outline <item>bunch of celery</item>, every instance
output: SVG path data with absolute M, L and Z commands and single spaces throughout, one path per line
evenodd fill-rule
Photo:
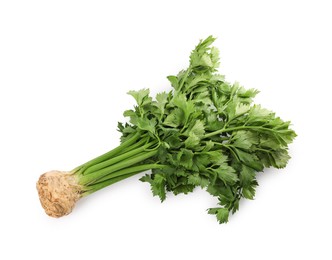
M 241 198 L 253 199 L 257 185 L 256 174 L 266 167 L 284 168 L 289 160 L 288 145 L 296 136 L 295 132 L 289 128 L 290 122 L 283 121 L 272 112 L 252 103 L 258 91 L 254 89 L 245 89 L 237 83 L 231 84 L 224 80 L 224 76 L 217 74 L 219 63 L 218 50 L 211 46 L 215 39 L 210 36 L 198 44 L 191 54 L 189 67 L 176 75 L 168 77 L 173 89 L 167 93 L 163 92 L 156 95 L 155 99 L 151 98 L 147 89 L 129 92 L 135 99 L 137 103 L 134 109 L 125 111 L 124 115 L 130 118 L 129 123 L 121 124 L 118 127 L 122 134 L 121 143 L 118 147 L 67 172 L 52 171 L 42 175 L 37 184 L 40 200 L 47 214 L 54 217 L 58 217 L 69 214 L 79 199 L 112 184 L 139 173 L 149 170 L 152 172 L 140 178 L 142 181 L 150 183 L 153 194 L 164 200 L 168 191 L 178 194 L 192 192 L 197 185 L 219 199 L 219 206 L 208 210 L 209 214 L 215 214 L 220 223 L 228 221 L 229 213 L 237 211 Z

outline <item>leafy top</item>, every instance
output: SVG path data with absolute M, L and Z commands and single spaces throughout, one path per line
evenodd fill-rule
M 152 160 L 168 166 L 161 169 L 154 169 L 151 174 L 145 176 L 140 179 L 150 183 L 154 195 L 158 195 L 162 201 L 166 198 L 166 191 L 171 191 L 175 194 L 191 192 L 197 186 L 204 188 L 212 195 L 218 197 L 220 207 L 208 209 L 208 213 L 215 214 L 220 223 L 227 222 L 229 213 L 237 211 L 241 197 L 253 199 L 257 185 L 256 172 L 263 171 L 264 167 L 270 167 L 281 168 L 285 167 L 290 157 L 288 153 L 288 146 L 296 136 L 295 132 L 289 128 L 291 122 L 282 120 L 270 111 L 252 103 L 258 91 L 254 89 L 245 89 L 237 83 L 231 84 L 225 81 L 223 76 L 216 72 L 219 65 L 219 51 L 210 45 L 216 40 L 211 36 L 200 42 L 191 53 L 189 67 L 185 70 L 181 71 L 175 76 L 167 76 L 173 88 L 169 93 L 164 92 L 157 94 L 155 100 L 150 97 L 148 89 L 128 92 L 135 98 L 137 104 L 134 109 L 125 111 L 124 115 L 130 118 L 129 124 L 120 125 L 119 129 L 123 133 L 122 141 L 138 131 L 146 133 L 160 142 L 157 155 Z

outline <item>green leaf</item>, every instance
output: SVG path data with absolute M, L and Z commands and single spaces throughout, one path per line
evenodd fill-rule
M 213 47 L 211 47 L 210 52 L 210 56 L 212 63 L 212 67 L 214 70 L 218 68 L 220 64 L 219 59 L 219 50 L 217 48 Z M 222 76 L 222 81 L 224 78 L 224 76 Z M 218 80 L 220 80 L 220 77 L 218 77 Z M 214 80 L 216 80 L 216 78 L 211 79 Z
M 284 168 L 287 164 L 290 158 L 290 157 L 287 150 L 285 149 L 278 149 L 271 153 L 271 154 L 273 158 L 273 163 L 272 165 L 277 168 Z
M 205 125 L 206 130 L 213 131 L 215 131 L 223 128 L 225 123 L 224 122 L 219 120 L 218 115 L 209 111 L 209 112 L 206 116 L 206 127 Z
M 235 151 L 238 157 L 241 161 L 241 162 L 250 167 L 258 171 L 262 171 L 263 169 L 263 164 L 259 161 L 257 156 L 255 154 L 242 151 L 241 149 L 234 148 Z
M 135 125 L 137 124 L 138 116 L 136 112 L 132 110 L 128 110 L 124 111 L 123 115 L 126 117 L 130 117 L 130 123 L 134 124 Z
M 237 92 L 237 95 L 240 99 L 242 103 L 250 104 L 252 102 L 252 98 L 254 98 L 259 92 L 258 90 L 254 89 L 246 89 L 242 87 L 240 87 Z
M 216 165 L 225 165 L 227 162 L 228 158 L 227 156 L 223 154 L 221 150 L 214 150 L 206 153 L 209 157 L 210 162 Z
M 170 82 L 172 87 L 176 90 L 178 89 L 179 85 L 178 77 L 174 76 L 168 76 L 167 78 Z
M 214 146 L 214 145 L 213 141 L 210 140 L 206 142 L 205 145 L 203 152 L 207 152 L 211 150 Z
M 138 105 L 142 105 L 145 99 L 147 99 L 149 97 L 149 93 L 150 93 L 149 89 L 140 89 L 142 90 L 135 91 L 133 90 L 128 92 L 128 94 L 134 97 Z
M 254 186 L 248 186 L 250 187 L 246 187 L 242 189 L 242 193 L 244 197 L 248 199 L 253 200 L 255 195 L 255 190 Z
M 219 178 L 226 183 L 232 185 L 234 184 L 239 180 L 235 170 L 230 166 L 229 166 L 226 164 L 221 164 L 217 169 L 213 169 L 213 171 L 217 172 Z
M 179 136 L 179 135 L 174 133 L 174 134 L 171 135 L 166 138 L 165 137 L 165 141 L 169 146 L 169 148 L 176 149 L 180 148 L 182 144 L 182 142 Z
M 178 108 L 176 108 L 167 116 L 163 123 L 164 125 L 176 128 L 177 127 L 181 125 L 183 121 L 184 115 L 182 110 Z
M 218 67 L 219 63 L 218 50 L 210 48 L 210 46 L 215 40 L 216 39 L 211 36 L 209 36 L 209 37 L 199 43 L 196 47 L 192 52 L 190 56 L 190 64 L 191 66 L 194 70 L 203 72 L 208 71 L 214 71 L 216 67 Z
M 182 185 L 177 185 L 177 186 L 173 188 L 173 194 L 176 195 L 183 193 L 183 194 L 187 194 L 193 191 L 195 187 L 194 185 L 188 184 L 184 184 Z
M 234 146 L 241 149 L 248 150 L 253 146 L 258 144 L 259 142 L 259 138 L 257 134 L 250 131 L 240 130 L 242 131 L 238 131 L 234 134 L 233 139 L 234 140 L 233 145 Z
M 274 113 L 271 111 L 263 108 L 259 105 L 256 105 L 252 106 L 249 112 L 247 122 L 248 124 L 259 123 L 264 124 L 269 121 L 270 118 L 271 120 L 271 117 L 274 117 Z
M 147 175 L 143 176 L 140 180 L 143 182 L 147 182 L 150 183 L 152 192 L 154 196 L 159 196 L 160 200 L 163 201 L 166 199 L 165 180 L 166 180 L 164 176 L 160 174 L 154 174 L 152 175 Z
M 210 158 L 208 154 L 203 152 L 204 153 L 195 152 L 193 164 L 193 169 L 196 171 L 202 172 L 200 173 L 206 172 L 207 167 L 211 164 Z
M 188 138 L 186 139 L 184 143 L 186 148 L 196 150 L 196 149 L 201 147 L 199 145 L 200 143 L 200 139 L 201 141 L 200 137 L 199 137 L 193 133 L 190 133 Z
M 218 220 L 220 224 L 225 223 L 229 222 L 228 221 L 229 216 L 229 212 L 228 209 L 224 208 L 211 208 L 208 210 L 208 214 L 212 214 L 216 215 L 217 219 Z
M 168 94 L 165 92 L 161 92 L 156 95 L 156 98 L 157 102 L 155 103 L 156 107 L 160 110 L 161 117 L 163 115 L 165 110 L 165 106 L 168 100 L 167 100 L 168 98 Z
M 273 137 L 271 139 L 271 136 L 266 134 L 260 134 L 260 138 L 259 143 L 261 148 L 267 149 L 271 149 L 274 150 L 279 149 L 280 144 L 277 139 Z
M 185 147 L 190 149 L 197 150 L 201 150 L 201 147 L 200 142 L 205 132 L 204 127 L 204 123 L 200 120 L 196 120 L 192 126 L 188 128 L 184 134 L 188 135 L 188 137 L 185 141 Z
M 138 118 L 137 119 L 137 125 L 139 129 L 148 131 L 153 134 L 155 134 L 155 132 L 156 120 L 154 119 L 148 120 L 150 119 L 144 118 L 140 118 L 142 117 Z
M 204 91 L 202 90 L 207 90 L 207 86 L 211 83 L 209 83 L 207 75 L 203 75 L 205 74 L 201 75 L 197 75 L 196 77 L 191 77 L 187 79 L 187 85 L 185 90 L 186 92 L 189 91 L 192 93 L 201 93 Z M 201 86 L 202 86 L 202 88 L 197 88 Z M 197 90 L 199 89 L 199 91 Z
M 193 134 L 199 137 L 202 137 L 205 133 L 205 126 L 203 121 L 201 120 L 196 120 L 192 126 L 186 130 L 185 134 Z
M 188 183 L 196 186 L 201 186 L 203 188 L 208 186 L 209 182 L 210 181 L 206 178 L 202 176 L 201 176 L 197 173 L 189 175 L 188 179 Z
M 242 165 L 242 169 L 239 176 L 240 182 L 243 187 L 247 187 L 250 186 L 255 179 L 255 173 L 254 169 L 249 167 L 245 165 Z
M 165 91 L 158 93 L 156 96 L 156 100 L 160 103 L 165 104 L 167 103 L 169 94 L 166 92 Z
M 178 164 L 188 169 L 191 169 L 193 165 L 193 159 L 194 153 L 190 150 L 182 148 L 181 149 L 177 155 Z
M 250 110 L 250 106 L 247 104 L 238 103 L 235 108 L 235 117 L 237 117 L 246 113 Z
M 173 97 L 172 102 L 174 105 L 182 110 L 184 115 L 184 120 L 183 124 L 185 125 L 186 124 L 188 120 L 190 115 L 194 112 L 195 112 L 195 106 L 193 102 L 187 100 L 185 95 L 181 93 L 178 93 L 177 95 Z
M 231 187 L 229 186 L 225 186 L 221 188 L 219 194 L 216 195 L 219 196 L 219 204 L 225 206 L 230 206 L 233 202 L 235 199 L 235 197 Z

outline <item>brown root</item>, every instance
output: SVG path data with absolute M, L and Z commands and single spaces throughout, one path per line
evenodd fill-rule
M 45 211 L 47 215 L 58 218 L 59 217 L 67 215 L 72 211 L 76 203 L 81 197 L 81 187 L 78 183 L 77 177 L 70 172 L 56 171 L 51 171 L 41 175 L 37 183 L 37 188 L 41 204 Z

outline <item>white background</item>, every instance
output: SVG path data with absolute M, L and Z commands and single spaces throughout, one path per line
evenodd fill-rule
M 331 70 L 332 66 L 331 9 L 327 1 L 122 1 L 11 1 L 0 1 L 0 196 L 0 259 L 257 259 L 332 259 L 331 246 L 331 198 L 331 118 Z M 270 169 L 259 175 L 259 187 L 254 201 L 242 201 L 239 210 L 226 225 L 218 225 L 214 217 L 206 214 L 206 209 L 215 205 L 216 200 L 200 189 L 189 195 L 170 196 L 164 203 L 152 196 L 148 184 L 139 182 L 137 176 L 107 188 L 79 202 L 71 215 L 60 219 L 53 219 L 45 215 L 39 203 L 35 185 L 40 174 L 51 169 L 69 170 L 89 159 L 118 145 L 120 136 L 116 129 L 117 121 L 123 121 L 122 112 L 134 105 L 134 100 L 125 93 L 130 89 L 151 88 L 152 93 L 171 89 L 165 77 L 187 67 L 189 54 L 199 40 L 211 34 L 218 38 L 215 44 L 221 51 L 221 72 L 231 82 L 237 80 L 247 88 L 258 88 L 261 92 L 255 101 L 274 111 L 285 120 L 291 120 L 298 136 L 289 150 L 293 158 L 284 170 Z

